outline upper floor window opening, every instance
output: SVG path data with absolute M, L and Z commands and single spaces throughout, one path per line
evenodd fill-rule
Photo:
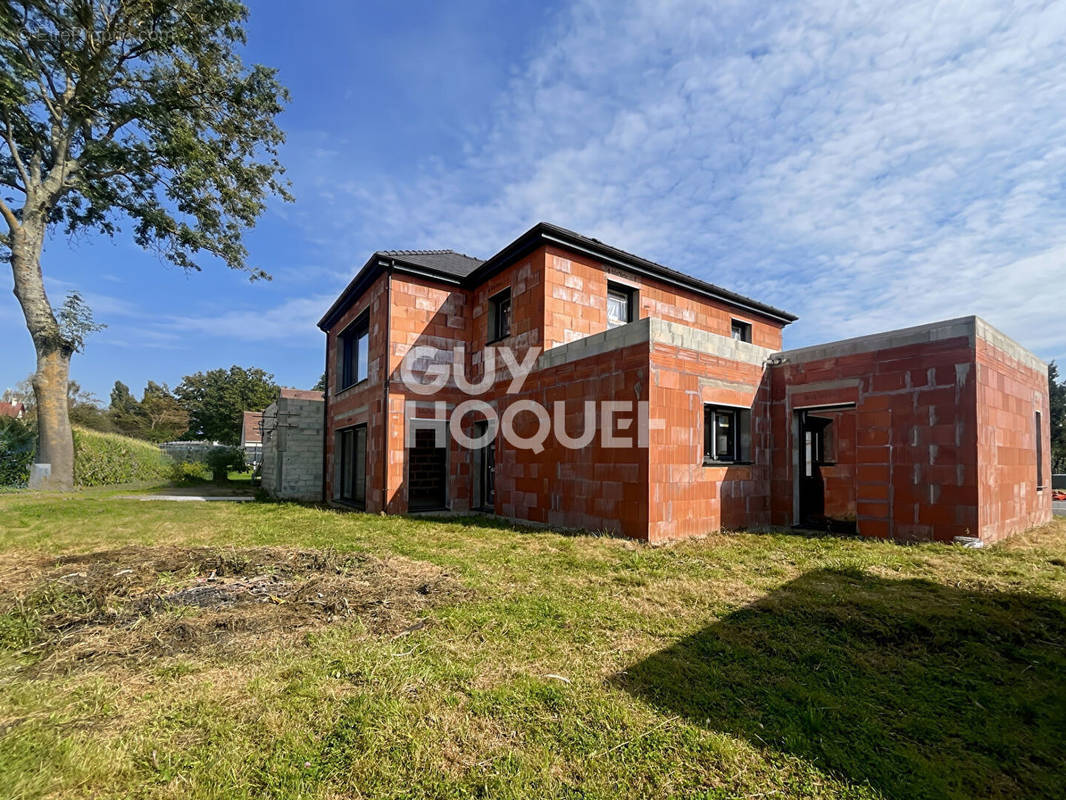
M 367 379 L 368 375 L 369 347 L 369 312 L 365 312 L 350 325 L 339 335 L 340 353 L 339 385 L 337 390 L 343 390 Z
M 511 290 L 508 288 L 489 299 L 488 328 L 488 339 L 489 343 L 509 337 L 511 330 Z
M 752 343 L 752 324 L 736 319 L 731 319 L 731 335 L 733 339 L 749 343 Z
M 616 283 L 608 282 L 607 287 L 607 325 L 609 329 L 621 326 L 635 321 L 637 310 L 637 291 L 633 288 Z

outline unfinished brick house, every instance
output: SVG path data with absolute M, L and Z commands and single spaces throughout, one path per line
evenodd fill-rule
M 958 535 L 992 541 L 1046 521 L 1051 517 L 1047 368 L 1044 363 L 975 316 L 797 350 L 782 350 L 782 332 L 795 316 L 556 226 L 541 222 L 484 262 L 449 250 L 375 252 L 319 323 L 327 335 L 323 490 L 326 501 L 376 512 L 479 511 L 553 526 L 611 532 L 656 542 L 701 535 L 721 528 L 810 527 L 883 538 L 951 540 Z M 532 368 L 516 391 L 510 366 L 482 386 L 491 348 L 503 346 Z M 476 436 L 508 419 L 519 445 L 502 436 L 471 449 L 448 431 Z M 413 384 L 428 380 L 457 354 L 465 383 L 452 376 L 430 395 Z M 475 394 L 493 413 L 462 413 L 452 429 L 452 413 Z M 550 411 L 551 434 L 540 440 L 542 420 L 519 404 L 531 402 Z M 585 424 L 589 400 L 596 404 L 594 430 Z

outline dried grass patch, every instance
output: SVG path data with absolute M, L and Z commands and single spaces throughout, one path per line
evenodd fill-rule
M 344 621 L 359 621 L 371 635 L 397 634 L 426 624 L 425 615 L 433 608 L 463 599 L 470 591 L 438 566 L 401 557 L 379 558 L 328 551 L 279 548 L 228 549 L 132 546 L 53 558 L 10 554 L 0 557 L 0 645 L 38 656 L 33 669 L 46 670 L 199 652 L 230 654 L 248 648 L 268 634 L 296 632 Z

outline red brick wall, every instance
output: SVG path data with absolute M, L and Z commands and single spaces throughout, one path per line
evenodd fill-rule
M 795 408 L 855 401 L 856 436 L 854 478 L 858 532 L 867 536 L 950 541 L 954 535 L 978 535 L 976 379 L 972 346 L 967 335 L 897 347 L 808 360 L 795 360 L 774 368 L 771 380 L 774 400 L 773 433 L 772 522 L 783 527 L 795 522 L 794 484 Z
M 665 419 L 665 428 L 651 433 L 649 455 L 649 537 L 654 542 L 706 534 L 719 529 L 760 526 L 769 524 L 770 426 L 768 385 L 764 366 L 717 357 L 656 341 L 651 351 L 651 416 Z M 703 466 L 704 404 L 718 403 L 752 409 L 751 432 L 752 465 Z
M 392 280 L 392 298 L 388 436 L 389 461 L 387 510 L 391 513 L 401 513 L 407 511 L 407 452 L 405 448 L 407 420 L 405 402 L 409 400 L 424 404 L 437 400 L 455 404 L 463 398 L 452 383 L 435 396 L 427 397 L 405 390 L 400 368 L 404 358 L 412 348 L 422 346 L 437 348 L 449 357 L 457 344 L 466 345 L 469 357 L 469 344 L 475 326 L 471 318 L 471 295 L 466 290 L 406 275 L 393 275 Z M 450 443 L 448 485 L 449 495 L 462 494 L 463 483 L 470 476 L 460 468 L 461 460 L 457 459 L 454 443 Z M 415 416 L 432 417 L 432 411 L 422 405 Z M 421 379 L 423 370 L 414 369 L 414 377 Z M 461 505 L 455 510 L 467 510 Z
M 610 532 L 637 538 L 648 538 L 647 449 L 635 446 L 637 433 L 636 402 L 648 399 L 648 344 L 643 343 L 534 372 L 527 380 L 520 394 L 499 396 L 494 404 L 500 417 L 511 403 L 525 399 L 537 401 L 552 413 L 555 400 L 565 402 L 567 434 L 576 437 L 584 430 L 584 400 L 630 401 L 634 412 L 617 415 L 613 434 L 632 439 L 634 447 L 624 448 L 603 447 L 602 419 L 597 410 L 597 434 L 588 446 L 576 450 L 565 448 L 553 435 L 546 439 L 542 453 L 512 448 L 502 441 L 497 452 L 496 508 L 503 515 L 561 527 Z M 537 424 L 533 416 L 525 412 L 514 419 L 519 436 L 532 436 Z
M 639 318 L 652 317 L 731 337 L 731 318 L 751 323 L 753 344 L 776 350 L 781 348 L 783 324 L 650 278 L 646 278 L 561 248 L 547 247 L 545 251 L 545 292 L 544 345 L 547 349 L 607 329 L 606 296 L 608 279 L 639 289 Z
M 327 432 L 325 438 L 325 491 L 327 500 L 334 498 L 334 480 L 336 473 L 336 464 L 334 459 L 335 433 L 338 429 L 362 423 L 367 423 L 367 510 L 380 511 L 383 455 L 382 451 L 383 387 L 386 374 L 385 356 L 387 341 L 385 326 L 386 312 L 387 277 L 382 275 L 327 333 L 328 370 L 327 377 Z M 370 309 L 369 359 L 367 380 L 341 392 L 337 392 L 338 360 L 338 338 L 345 328 L 368 308 Z
M 980 535 L 983 540 L 993 541 L 1051 520 L 1050 433 L 1047 373 L 979 336 L 976 343 L 977 355 L 978 452 L 980 515 Z M 1041 412 L 1045 490 L 1037 491 L 1036 442 L 1035 414 Z

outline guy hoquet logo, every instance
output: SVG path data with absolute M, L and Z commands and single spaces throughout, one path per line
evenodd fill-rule
M 599 433 L 600 447 L 626 449 L 647 447 L 650 431 L 665 428 L 664 419 L 649 419 L 649 402 L 620 400 L 583 400 L 580 431 L 572 435 L 566 428 L 567 406 L 564 400 L 553 401 L 550 409 L 538 401 L 526 398 L 506 403 L 501 416 L 494 404 L 477 398 L 495 387 L 499 379 L 510 378 L 504 394 L 511 395 L 520 393 L 541 352 L 540 347 L 530 347 L 520 359 L 509 347 L 486 347 L 483 351 L 484 370 L 479 381 L 472 382 L 466 372 L 466 348 L 460 342 L 451 351 L 423 345 L 412 348 L 404 357 L 400 369 L 401 382 L 408 391 L 429 399 L 445 390 L 456 390 L 471 397 L 449 409 L 447 401 L 433 400 L 433 417 L 418 416 L 419 407 L 426 404 L 410 400 L 406 402 L 405 416 L 413 423 L 407 426 L 407 447 L 413 446 L 417 429 L 430 427 L 434 430 L 437 448 L 446 446 L 445 431 L 463 448 L 476 449 L 486 446 L 501 434 L 510 447 L 542 453 L 549 436 L 566 449 L 579 450 L 591 445 Z M 462 426 L 468 417 L 485 421 L 484 430 L 475 436 L 468 435 Z M 526 425 L 515 425 L 522 414 L 530 414 L 537 424 L 531 433 Z M 497 363 L 501 361 L 507 372 L 498 372 Z

